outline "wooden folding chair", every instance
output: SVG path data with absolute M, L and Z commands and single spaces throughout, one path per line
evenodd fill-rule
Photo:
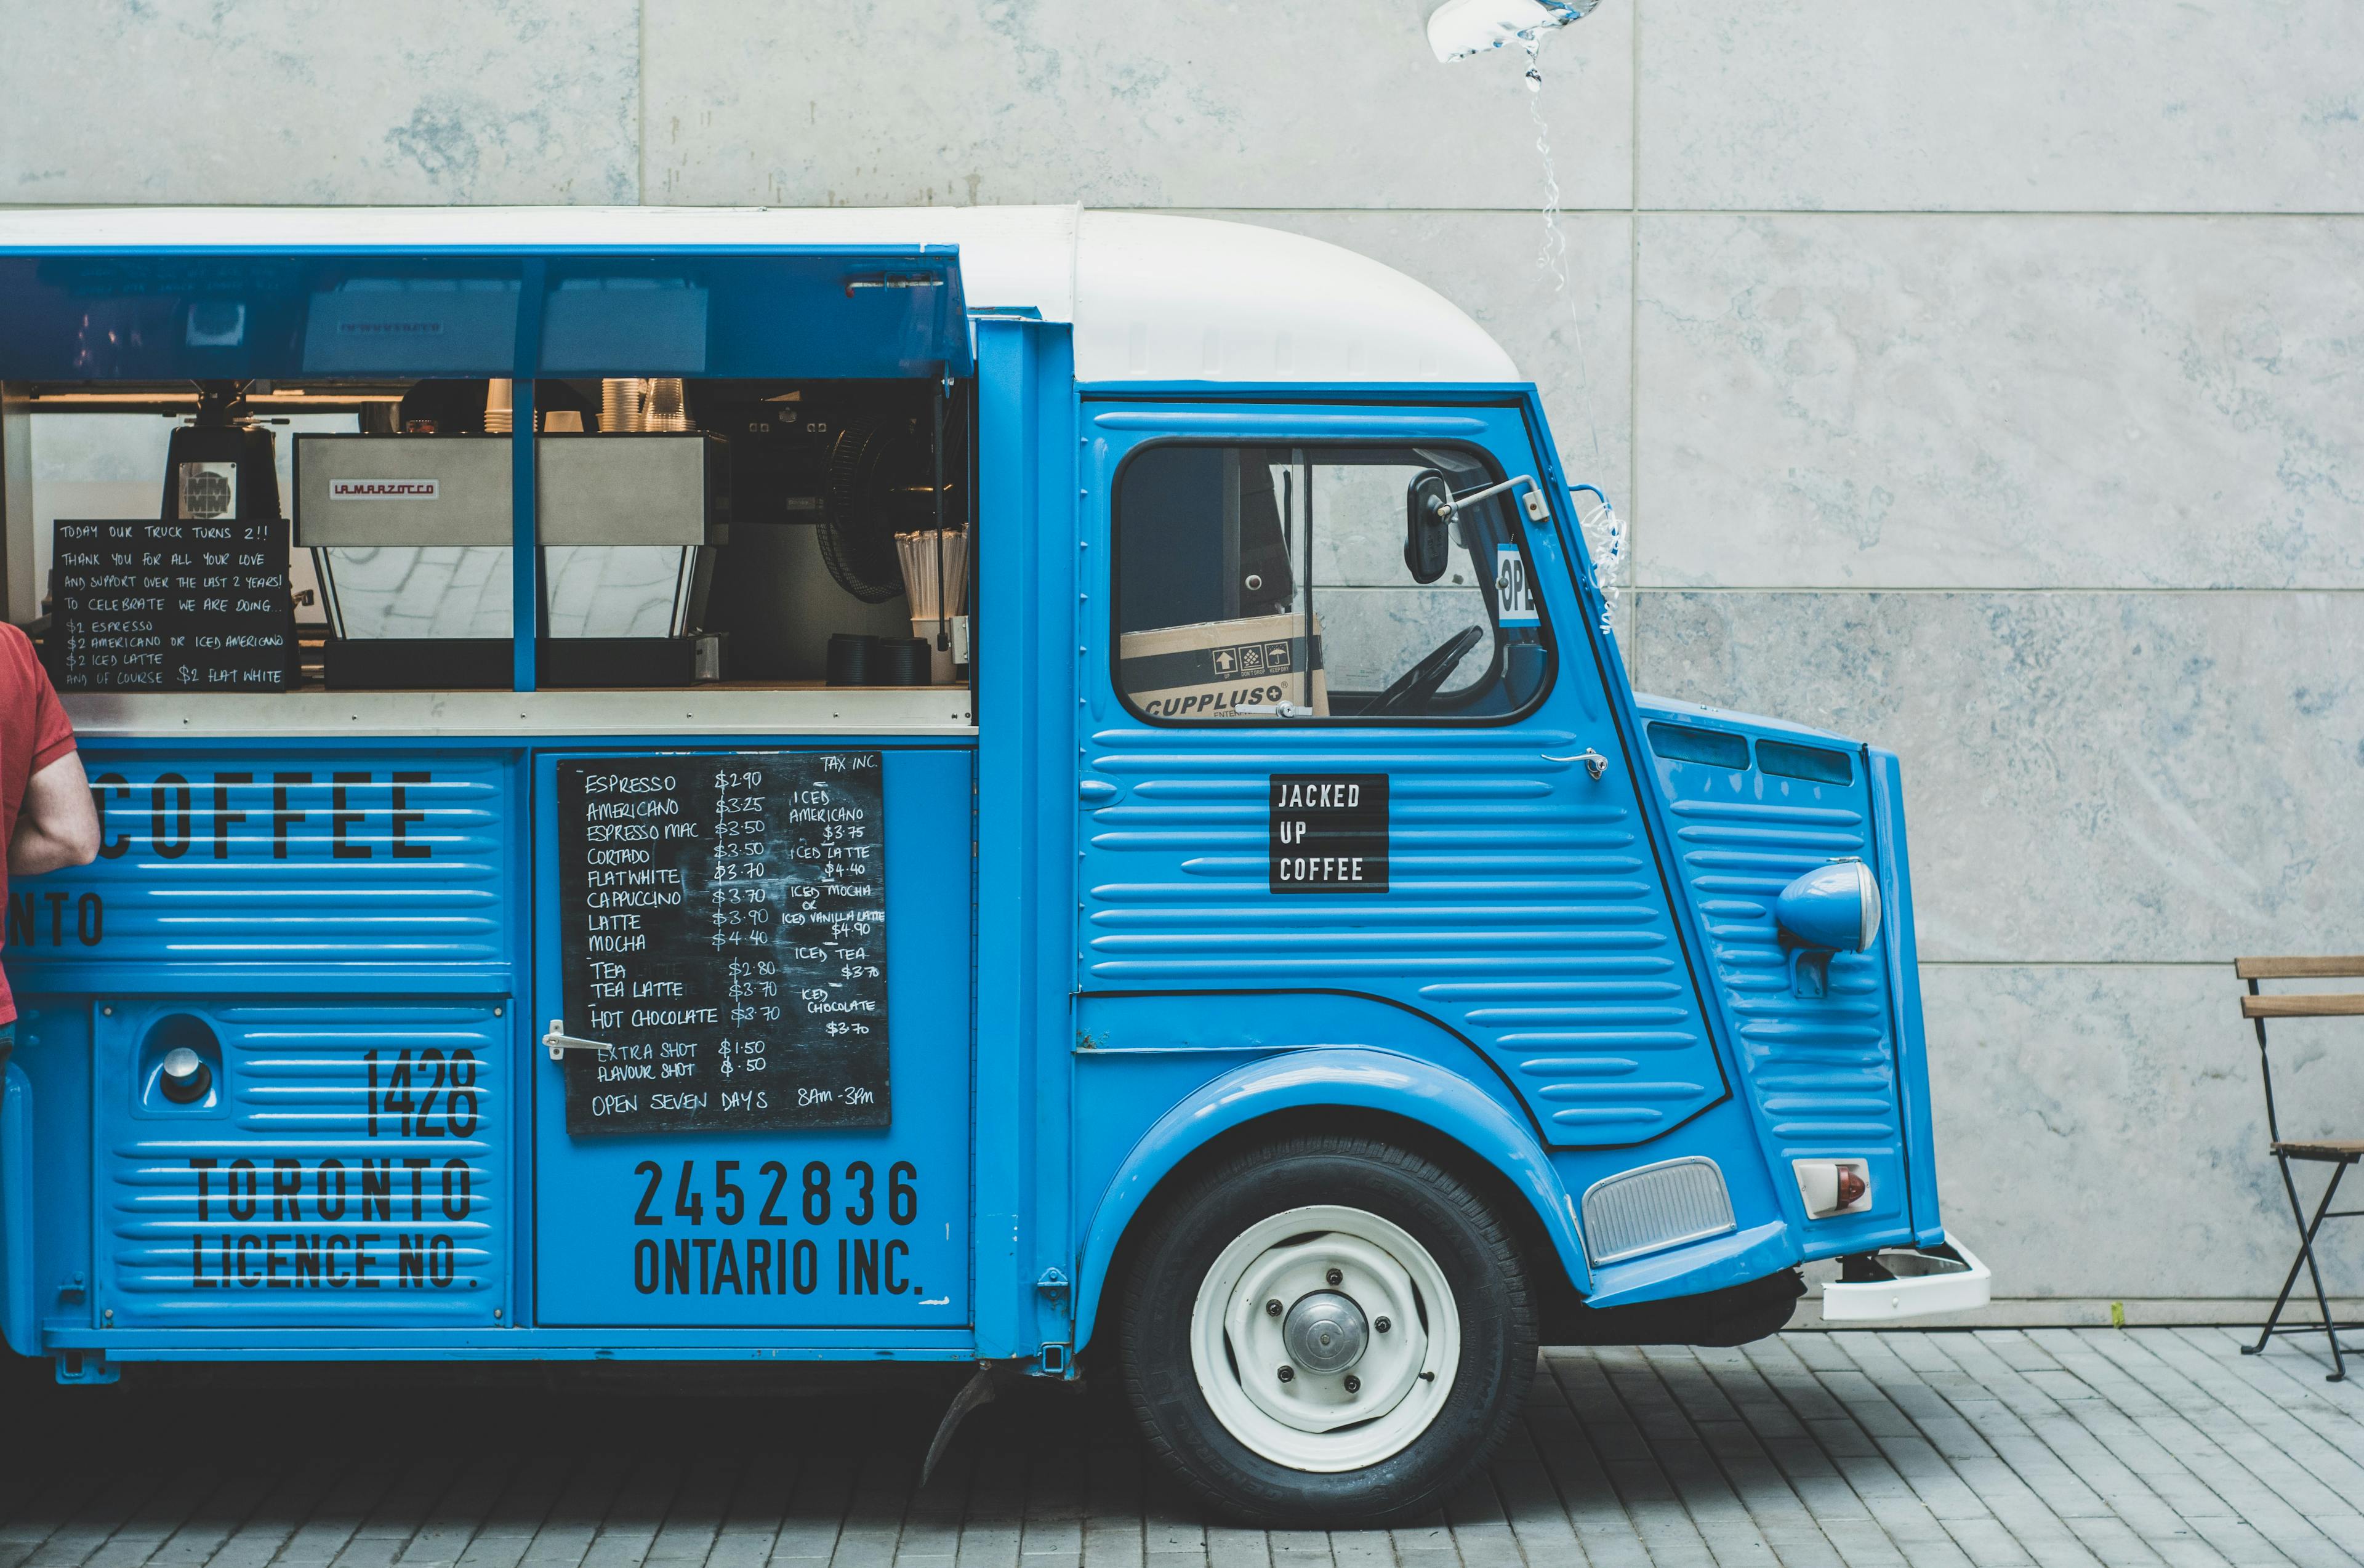
M 2261 995 L 2258 982 L 2269 979 L 2364 978 L 2364 956 L 2337 957 L 2247 957 L 2236 959 L 2236 974 L 2247 983 L 2247 995 L 2242 998 L 2242 1016 L 2253 1022 L 2259 1051 L 2271 1152 L 2279 1164 L 2300 1240 L 2299 1251 L 2256 1345 L 2242 1347 L 2245 1354 L 2259 1353 L 2275 1333 L 2311 1332 L 2301 1324 L 2284 1328 L 2278 1323 L 2303 1264 L 2311 1278 L 2335 1367 L 2327 1381 L 2344 1381 L 2343 1350 L 2364 1351 L 2364 1347 L 2341 1345 L 2338 1334 L 2364 1324 L 2335 1322 L 2314 1251 L 2316 1236 L 2325 1218 L 2364 1217 L 2364 1209 L 2339 1211 L 2330 1207 L 2348 1168 L 2364 1159 L 2364 1138 L 2284 1140 L 2279 1129 L 2266 1028 L 2268 1018 L 2364 1017 L 2364 992 L 2308 995 Z M 2305 1213 L 2292 1168 L 2293 1160 L 2331 1164 L 2330 1177 L 2310 1219 Z

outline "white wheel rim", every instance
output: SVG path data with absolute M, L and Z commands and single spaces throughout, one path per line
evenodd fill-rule
M 1405 1450 L 1433 1423 L 1450 1395 L 1461 1350 L 1457 1307 L 1442 1270 L 1424 1247 L 1401 1228 L 1368 1211 L 1336 1206 L 1306 1206 L 1272 1216 L 1245 1229 L 1215 1261 L 1198 1292 L 1190 1323 L 1190 1352 L 1199 1388 L 1227 1431 L 1254 1453 L 1297 1471 L 1335 1473 L 1367 1467 Z M 1352 1300 L 1372 1329 L 1355 1365 L 1327 1373 L 1294 1366 L 1283 1333 L 1289 1307 L 1318 1292 L 1332 1292 Z

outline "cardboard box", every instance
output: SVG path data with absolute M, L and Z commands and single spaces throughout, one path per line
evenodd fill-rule
M 1305 616 L 1286 614 L 1172 627 L 1123 634 L 1119 641 L 1118 687 L 1139 711 L 1151 717 L 1178 719 L 1232 717 L 1237 706 L 1269 706 L 1285 702 L 1311 708 L 1316 716 L 1328 715 L 1326 683 L 1321 665 L 1321 621 L 1313 617 L 1310 639 Z

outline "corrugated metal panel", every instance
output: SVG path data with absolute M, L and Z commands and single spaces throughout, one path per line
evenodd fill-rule
M 883 751 L 885 962 L 892 1124 L 886 1126 L 570 1133 L 561 1071 L 536 1050 L 529 1058 L 536 1208 L 531 1318 L 538 1327 L 954 1329 L 970 1321 L 972 1099 L 968 993 L 962 981 L 972 925 L 972 754 L 960 748 L 894 748 Z M 557 779 L 567 754 L 537 758 L 542 907 L 558 906 Z M 553 918 L 541 926 L 537 1019 L 564 1012 L 562 926 Z M 749 754 L 676 753 L 683 766 L 745 759 Z M 777 1038 L 782 1056 L 802 1054 L 796 1024 Z M 814 1082 L 792 1063 L 775 1095 Z
M 1870 1160 L 1875 1198 L 1868 1213 L 1815 1222 L 1814 1242 L 1834 1242 L 1854 1229 L 1891 1227 L 1904 1202 L 1901 1138 L 1884 951 L 1834 955 L 1826 996 L 1798 996 L 1772 912 L 1775 898 L 1794 877 L 1842 857 L 1873 858 L 1868 794 L 1858 758 L 1856 779 L 1847 785 L 1812 784 L 1696 764 L 1658 762 L 1671 801 L 1678 853 L 1707 940 L 1714 981 L 1733 1024 L 1750 1099 L 1774 1146 L 1776 1179 L 1787 1181 L 1791 1159 L 1846 1155 Z
M 1402 738 L 1337 731 L 1291 737 L 1270 749 L 1145 728 L 1101 728 L 1088 736 L 1088 775 L 1114 782 L 1118 794 L 1087 812 L 1084 989 L 1339 987 L 1395 998 L 1458 1029 L 1494 1057 L 1557 1145 L 1631 1144 L 1664 1131 L 1720 1098 L 1725 1090 L 1694 1000 L 1641 826 L 1616 773 L 1600 787 L 1576 764 L 1542 760 L 1581 749 L 1575 735 L 1544 728 L 1431 730 L 1434 744 L 1409 750 Z M 1390 882 L 1383 898 L 1345 895 L 1273 897 L 1267 891 L 1267 777 L 1293 771 L 1388 773 L 1390 783 Z
M 509 762 L 497 755 L 390 753 L 324 747 L 302 751 L 172 751 L 94 745 L 84 755 L 103 815 L 104 851 L 94 864 L 10 889 L 6 942 L 12 960 L 50 964 L 122 962 L 483 963 L 510 959 L 516 944 L 510 853 L 516 810 Z
M 494 1324 L 508 1267 L 507 1159 L 509 1024 L 505 1005 L 492 1000 L 244 1006 L 145 998 L 96 1002 L 100 1156 L 105 1177 L 98 1303 L 109 1326 L 463 1326 Z M 156 1079 L 165 1051 L 185 1045 L 206 1058 L 215 1093 L 191 1105 L 172 1104 Z
M 1589 1257 L 1596 1266 L 1724 1233 L 1735 1228 L 1734 1215 L 1722 1171 L 1712 1159 L 1694 1157 L 1667 1162 L 1620 1173 L 1592 1184 L 1582 1199 L 1583 1231 Z

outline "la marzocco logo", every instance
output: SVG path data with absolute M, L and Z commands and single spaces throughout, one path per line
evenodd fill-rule
M 332 501 L 408 500 L 413 501 L 433 501 L 439 498 L 439 480 L 429 479 L 333 479 L 329 481 L 329 498 Z

